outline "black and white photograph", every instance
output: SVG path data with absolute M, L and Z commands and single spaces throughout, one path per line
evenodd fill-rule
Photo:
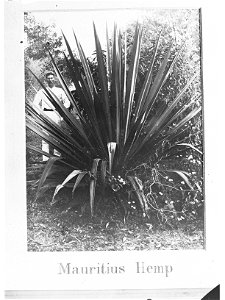
M 129 299 L 200 299 L 214 291 L 218 299 L 223 276 L 223 186 L 223 115 L 224 111 L 223 90 L 223 40 L 221 32 L 223 20 L 221 6 L 216 3 L 197 1 L 168 1 L 167 5 L 162 1 L 87 1 L 5 0 L 4 72 L 5 130 L 5 211 L 5 271 L 5 298 L 10 299 L 24 298 Z
M 26 121 L 27 219 L 27 251 L 78 251 L 163 250 L 204 249 L 204 184 L 203 171 L 204 151 L 203 116 L 202 109 L 203 99 L 201 69 L 201 9 L 171 9 L 99 10 L 52 12 L 24 12 L 24 32 L 26 42 L 24 46 L 25 72 Z

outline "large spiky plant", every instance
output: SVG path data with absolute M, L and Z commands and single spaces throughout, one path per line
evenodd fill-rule
M 160 34 L 151 53 L 149 67 L 141 89 L 137 94 L 136 87 L 139 67 L 142 32 L 141 26 L 137 24 L 133 40 L 132 49 L 129 55 L 129 66 L 127 63 L 128 59 L 126 42 L 115 25 L 112 42 L 112 48 L 107 35 L 107 60 L 105 61 L 98 35 L 94 25 L 94 34 L 96 47 L 98 86 L 96 85 L 87 60 L 80 44 L 74 34 L 80 61 L 84 72 L 80 72 L 79 65 L 65 36 L 64 38 L 69 54 L 65 59 L 78 96 L 76 101 L 67 86 L 50 52 L 50 55 L 54 69 L 63 88 L 77 115 L 69 112 L 55 95 L 49 92 L 41 82 L 40 83 L 49 100 L 67 124 L 67 131 L 56 124 L 41 111 L 28 102 L 27 107 L 27 126 L 61 153 L 60 157 L 54 156 L 32 147 L 32 149 L 49 157 L 38 185 L 37 195 L 49 188 L 56 187 L 52 202 L 54 203 L 56 194 L 65 186 L 72 183 L 72 194 L 84 179 L 88 179 L 90 192 L 90 200 L 91 214 L 94 215 L 96 185 L 99 181 L 104 185 L 109 184 L 115 190 L 120 189 L 120 182 L 114 179 L 120 177 L 130 186 L 136 195 L 144 214 L 149 210 L 149 204 L 143 190 L 143 184 L 135 172 L 128 171 L 147 161 L 152 169 L 160 159 L 174 155 L 179 151 L 195 146 L 181 142 L 187 131 L 189 121 L 200 112 L 200 108 L 192 108 L 196 97 L 183 97 L 195 79 L 197 72 L 169 103 L 162 100 L 158 101 L 161 90 L 168 80 L 179 53 L 174 57 L 170 57 L 170 46 L 155 73 L 156 57 L 160 42 Z M 177 170 L 173 170 L 189 184 L 187 173 Z M 177 105 L 182 101 L 182 106 Z

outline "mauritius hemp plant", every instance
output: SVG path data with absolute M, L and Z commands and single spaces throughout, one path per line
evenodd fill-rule
M 95 212 L 95 196 L 97 186 L 101 185 L 102 192 L 106 186 L 116 193 L 127 186 L 127 191 L 134 194 L 144 216 L 148 215 L 151 208 L 149 199 L 145 194 L 142 180 L 135 172 L 135 167 L 145 163 L 151 168 L 155 170 L 158 162 L 163 158 L 174 156 L 180 151 L 189 148 L 195 149 L 195 145 L 185 142 L 185 135 L 187 131 L 187 124 L 200 112 L 201 108 L 193 106 L 197 96 L 187 97 L 187 93 L 199 72 L 194 75 L 179 91 L 175 97 L 169 101 L 164 101 L 160 95 L 161 91 L 169 81 L 175 63 L 180 53 L 171 56 L 171 46 L 164 50 L 164 56 L 156 68 L 156 58 L 160 43 L 160 34 L 150 55 L 148 69 L 141 87 L 137 91 L 137 84 L 140 60 L 142 29 L 141 25 L 137 24 L 134 34 L 132 48 L 128 54 L 126 40 L 119 30 L 115 25 L 112 40 L 107 36 L 107 49 L 105 57 L 94 25 L 94 33 L 97 62 L 97 80 L 93 77 L 88 60 L 86 58 L 81 45 L 74 34 L 77 48 L 78 58 L 74 54 L 65 36 L 63 35 L 68 52 L 68 56 L 64 54 L 67 66 L 78 97 L 74 98 L 64 80 L 51 53 L 49 53 L 54 70 L 74 110 L 76 115 L 67 110 L 56 96 L 48 90 L 34 74 L 51 102 L 66 124 L 66 129 L 56 124 L 41 111 L 30 103 L 26 104 L 27 127 L 36 133 L 44 140 L 55 148 L 61 155 L 51 155 L 31 146 L 32 149 L 49 157 L 39 181 L 37 189 L 37 197 L 48 188 L 55 188 L 51 204 L 56 203 L 56 195 L 61 189 L 70 184 L 73 198 L 76 190 L 82 182 L 86 182 L 89 192 L 90 210 L 92 217 Z M 187 172 L 181 170 L 164 170 L 164 172 L 176 172 L 190 187 L 190 183 Z M 82 72 L 79 70 L 82 63 Z

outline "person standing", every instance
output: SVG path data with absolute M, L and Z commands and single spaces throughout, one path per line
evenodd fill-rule
M 36 106 L 40 109 L 43 110 L 46 115 L 57 124 L 59 125 L 62 119 L 62 118 L 51 103 L 46 95 L 46 93 L 44 89 L 40 89 L 35 96 L 33 103 Z M 45 80 L 47 85 L 46 88 L 56 96 L 63 104 L 66 108 L 70 108 L 70 102 L 67 97 L 63 89 L 55 86 L 55 76 L 54 72 L 50 71 L 46 71 L 45 74 Z M 50 154 L 54 154 L 60 156 L 60 153 L 45 141 L 42 141 L 42 150 Z M 43 155 L 43 161 L 49 160 L 47 156 Z

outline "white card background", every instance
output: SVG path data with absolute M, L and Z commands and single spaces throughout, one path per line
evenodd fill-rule
M 220 284 L 223 277 L 222 261 L 223 255 L 223 232 L 224 184 L 223 176 L 224 150 L 224 128 L 224 65 L 224 38 L 221 30 L 223 22 L 222 7 L 219 1 L 210 2 L 182 1 L 182 7 L 202 8 L 203 36 L 203 85 L 204 89 L 205 173 L 206 216 L 206 250 L 163 251 L 86 252 L 79 252 L 31 253 L 27 252 L 26 225 L 25 129 L 23 44 L 19 42 L 23 41 L 23 12 L 30 8 L 52 9 L 56 3 L 59 9 L 78 8 L 96 8 L 104 6 L 109 7 L 165 7 L 181 7 L 181 2 L 169 1 L 170 5 L 166 6 L 164 1 L 150 2 L 114 2 L 110 1 L 100 2 L 75 1 L 71 2 L 55 2 L 42 1 L 36 4 L 30 1 L 6 1 L 5 6 L 5 86 L 5 103 L 7 104 L 5 124 L 6 136 L 6 228 L 6 262 L 5 266 L 6 290 L 91 290 L 114 289 L 149 289 L 204 288 L 211 289 Z M 122 274 L 104 275 L 59 275 L 59 263 L 65 264 L 70 263 L 74 266 L 94 266 L 104 263 L 113 266 L 125 266 L 125 270 Z M 164 274 L 136 274 L 136 262 L 142 262 L 146 265 L 158 266 L 172 265 L 173 271 L 166 278 Z

